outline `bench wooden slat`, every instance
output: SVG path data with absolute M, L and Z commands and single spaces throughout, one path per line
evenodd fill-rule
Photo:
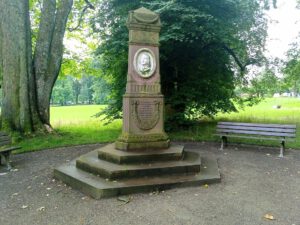
M 242 126 L 224 125 L 217 125 L 217 127 L 219 130 L 223 129 L 240 130 L 258 131 L 267 131 L 271 132 L 288 133 L 295 133 L 296 131 L 296 129 L 292 128 L 279 128 L 261 127 L 256 127 Z
M 219 133 L 221 134 L 214 134 L 214 136 L 218 136 L 220 137 L 224 135 L 226 135 L 226 137 L 242 138 L 256 139 L 265 140 L 278 140 L 276 141 L 281 140 L 285 141 L 287 140 L 286 138 L 278 137 L 272 137 L 256 136 L 245 136 L 239 135 L 225 134 Z M 288 136 L 288 140 L 293 142 L 294 141 L 296 140 L 292 139 L 291 140 Z
M 8 136 L 0 136 L 0 141 L 4 141 L 12 139 Z
M 0 146 L 9 145 L 11 144 L 11 140 L 8 140 L 4 141 L 0 141 Z
M 259 131 L 240 130 L 224 129 L 217 129 L 217 132 L 226 134 L 227 133 L 245 134 L 261 135 L 266 136 L 270 136 L 287 137 L 295 137 L 295 134 L 289 133 L 275 133 Z
M 286 124 L 264 124 L 250 123 L 228 122 L 218 122 L 218 126 L 220 123 L 220 125 L 224 125 L 241 126 L 258 127 L 262 127 L 279 128 L 292 128 L 296 129 L 296 125 Z
M 0 131 L 0 136 L 10 136 L 6 134 L 7 133 L 1 132 Z

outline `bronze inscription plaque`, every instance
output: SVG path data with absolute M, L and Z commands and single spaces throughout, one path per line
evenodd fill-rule
M 138 113 L 141 120 L 147 120 L 152 119 L 152 116 L 154 112 L 154 106 L 152 102 L 142 101 L 144 102 L 140 102 L 138 108 Z
M 144 130 L 148 130 L 154 128 L 158 121 L 160 116 L 159 109 L 160 111 L 160 102 L 156 101 L 140 101 L 136 100 L 133 104 L 134 105 L 133 110 L 133 114 L 136 124 L 140 129 Z

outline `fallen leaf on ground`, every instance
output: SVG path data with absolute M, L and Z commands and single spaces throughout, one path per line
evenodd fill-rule
M 45 189 L 50 190 L 52 189 L 48 187 L 48 188 Z
M 45 207 L 43 206 L 39 208 L 38 207 L 37 211 L 45 211 Z
M 0 176 L 6 175 L 8 173 L 0 173 Z
M 208 188 L 210 186 L 207 184 L 202 185 L 206 188 Z
M 266 214 L 265 213 L 264 218 L 270 220 L 275 220 L 274 216 L 270 214 Z
M 270 154 L 268 153 L 265 155 L 270 156 Z
M 12 172 L 17 172 L 19 170 L 17 169 L 11 169 Z
M 125 202 L 123 203 L 126 204 L 130 202 L 131 201 L 131 197 L 129 196 L 120 196 L 116 199 L 119 201 Z
M 198 194 L 195 194 L 193 195 L 198 196 Z
M 28 208 L 28 205 L 24 205 L 20 208 L 24 209 Z
M 16 196 L 20 193 L 13 193 L 12 196 Z

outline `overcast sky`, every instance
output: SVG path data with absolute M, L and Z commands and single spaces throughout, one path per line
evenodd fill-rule
M 267 12 L 269 18 L 271 22 L 269 24 L 267 44 L 267 56 L 275 57 L 284 58 L 285 53 L 289 48 L 289 44 L 293 42 L 297 36 L 300 31 L 300 10 L 296 10 L 296 0 L 277 0 L 278 4 L 277 5 L 278 9 L 272 9 Z

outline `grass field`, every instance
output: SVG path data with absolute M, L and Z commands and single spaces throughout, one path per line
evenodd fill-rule
M 106 125 L 98 118 L 92 117 L 98 112 L 102 110 L 105 106 L 97 105 L 80 105 L 77 106 L 51 107 L 51 123 L 55 131 L 55 133 L 42 136 L 27 138 L 20 141 L 18 145 L 22 146 L 22 149 L 18 151 L 19 153 L 24 152 L 38 150 L 48 148 L 53 148 L 63 146 L 98 143 L 112 142 L 117 138 L 121 131 L 122 122 L 121 120 L 117 120 L 110 124 Z
M 91 117 L 96 113 L 100 111 L 105 106 L 95 105 L 83 105 L 77 106 L 51 107 L 51 123 L 56 131 L 54 134 L 29 138 L 21 140 L 18 144 L 23 147 L 21 151 L 30 151 L 61 146 L 77 145 L 81 144 L 105 142 L 111 142 L 115 140 L 121 132 L 122 120 L 117 120 L 107 126 L 98 118 Z M 213 135 L 217 121 L 234 121 L 247 122 L 270 123 L 297 124 L 297 140 L 294 142 L 287 142 L 287 147 L 296 148 L 300 148 L 300 98 L 270 98 L 263 101 L 257 105 L 252 107 L 248 107 L 236 113 L 222 114 L 217 115 L 215 119 L 205 119 L 196 126 L 187 129 L 169 133 L 171 140 L 202 141 L 216 141 L 219 139 Z M 253 144 L 279 146 L 279 142 L 267 141 L 260 141 L 239 139 L 232 141 Z M 275 109 L 273 105 L 281 105 L 281 109 Z

